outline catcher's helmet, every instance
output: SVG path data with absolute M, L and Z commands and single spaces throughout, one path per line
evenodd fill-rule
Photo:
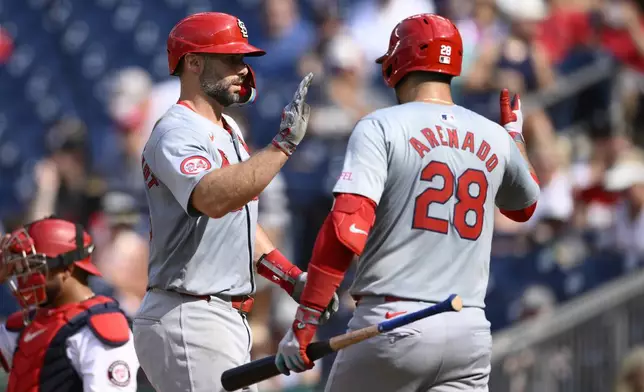
M 167 42 L 167 48 L 169 68 L 169 73 L 174 76 L 181 60 L 187 53 L 240 54 L 256 57 L 266 55 L 264 51 L 248 43 L 248 31 L 244 23 L 238 18 L 229 14 L 214 12 L 203 12 L 188 16 L 177 23 L 170 32 Z M 246 78 L 241 95 L 246 98 L 245 103 L 255 99 L 255 81 L 252 69 L 248 66 L 249 74 Z
M 381 64 L 383 77 L 389 87 L 394 88 L 404 76 L 413 71 L 427 71 L 441 73 L 458 77 L 461 73 L 463 53 L 463 47 L 461 35 L 455 25 L 449 20 L 441 16 L 433 14 L 419 14 L 407 18 L 401 21 L 393 30 L 390 37 L 389 47 L 387 53 L 377 59 L 376 63 Z
M 50 269 L 66 267 L 72 264 L 84 270 L 90 274 L 100 276 L 100 272 L 91 261 L 91 257 L 94 247 L 90 235 L 86 233 L 81 225 L 57 218 L 46 218 L 31 223 L 15 231 L 2 242 L 0 263 L 17 279 L 12 288 L 20 304 L 24 307 L 36 306 L 46 302 L 45 287 L 47 273 Z

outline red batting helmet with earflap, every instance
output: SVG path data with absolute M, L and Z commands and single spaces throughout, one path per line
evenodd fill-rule
M 91 261 L 91 257 L 94 247 L 90 235 L 86 233 L 81 225 L 57 218 L 45 218 L 33 222 L 15 231 L 1 242 L 0 259 L 2 266 L 17 280 L 13 284 L 13 291 L 22 307 L 26 308 L 39 305 L 47 301 L 45 289 L 48 270 L 67 267 L 72 264 L 93 275 L 101 276 L 100 272 Z
M 170 32 L 167 42 L 168 61 L 170 74 L 175 75 L 181 59 L 188 53 L 200 53 L 254 56 L 261 56 L 266 55 L 264 51 L 248 43 L 248 31 L 244 23 L 238 18 L 229 14 L 214 12 L 203 12 L 188 16 L 177 23 Z M 245 102 L 252 102 L 256 96 L 254 74 L 252 70 L 248 65 L 249 73 L 246 77 L 240 94 L 246 98 Z
M 389 47 L 387 53 L 377 59 L 376 63 L 381 64 L 383 77 L 389 87 L 394 88 L 404 76 L 413 71 L 425 71 L 441 73 L 458 77 L 461 73 L 463 54 L 463 47 L 461 35 L 455 25 L 449 20 L 441 16 L 433 14 L 419 14 L 407 18 L 401 21 L 393 30 L 390 37 Z

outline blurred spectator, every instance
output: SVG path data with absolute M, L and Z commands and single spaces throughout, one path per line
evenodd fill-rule
M 371 73 L 378 69 L 375 64 L 375 60 L 387 51 L 390 35 L 396 24 L 406 17 L 422 13 L 432 13 L 436 11 L 432 0 L 361 0 L 355 2 L 351 13 L 347 21 L 347 25 L 353 38 L 362 49 L 366 62 L 365 71 Z
M 328 80 L 324 83 L 320 96 L 312 103 L 313 107 L 309 124 L 311 134 L 318 138 L 330 139 L 339 137 L 345 140 L 347 139 L 358 120 L 375 110 L 395 103 L 393 97 L 385 95 L 371 86 L 367 77 L 363 71 L 365 59 L 361 49 L 351 37 L 343 34 L 339 34 L 332 38 L 327 47 L 323 57 L 325 67 L 328 71 Z
M 0 26 L 0 64 L 3 64 L 7 62 L 11 56 L 13 52 L 14 45 L 13 44 L 13 40 L 7 31 Z
M 123 136 L 123 149 L 130 155 L 140 154 L 157 120 L 178 100 L 180 93 L 180 85 L 177 78 L 170 78 L 166 81 L 154 84 L 148 72 L 141 67 L 131 66 L 118 71 L 111 85 L 108 111 L 116 126 Z
M 516 317 L 516 321 L 524 321 L 536 317 L 552 313 L 556 305 L 556 298 L 552 290 L 542 285 L 530 285 L 523 293 L 518 304 L 518 311 Z
M 498 91 L 506 87 L 513 93 L 519 93 L 526 99 L 526 93 L 532 93 L 551 87 L 555 81 L 555 74 L 543 49 L 537 41 L 538 24 L 547 16 L 547 9 L 544 0 L 527 0 L 520 2 L 512 0 L 496 0 L 501 13 L 509 18 L 509 35 L 505 39 L 498 41 L 489 40 L 481 42 L 479 53 L 469 73 L 465 74 L 463 83 L 464 105 L 493 120 L 498 119 Z M 543 110 L 538 109 L 530 111 L 524 107 L 524 134 L 530 147 L 545 148 L 552 144 L 554 135 L 553 125 Z
M 89 161 L 87 142 L 87 130 L 85 124 L 77 118 L 71 117 L 66 117 L 57 122 L 46 134 L 46 144 L 50 155 L 37 162 L 34 171 L 36 189 L 26 221 L 33 221 L 54 214 L 60 218 L 80 223 L 87 227 L 92 215 L 100 210 L 100 199 L 104 191 L 105 186 L 104 182 L 89 171 Z
M 624 112 L 627 129 L 632 135 L 637 146 L 644 147 L 644 6 L 643 0 L 624 0 L 609 4 L 602 8 L 598 18 L 603 22 L 601 30 L 601 41 L 610 53 L 624 65 L 625 69 L 620 86 L 620 97 Z
M 264 35 L 257 35 L 256 45 L 266 51 L 266 55 L 259 60 L 253 63 L 253 67 L 259 76 L 266 78 L 276 77 L 281 78 L 296 74 L 296 68 L 298 59 L 315 44 L 315 32 L 311 23 L 300 15 L 298 4 L 295 0 L 263 0 L 263 11 Z M 254 34 L 252 29 L 249 34 Z
M 102 205 L 108 236 L 98 243 L 93 257 L 94 262 L 102 273 L 104 280 L 114 288 L 114 295 L 127 315 L 133 317 L 145 295 L 147 284 L 148 250 L 148 240 L 137 233 L 135 229 L 140 223 L 141 215 L 138 209 L 137 202 L 132 196 L 126 193 L 111 191 L 102 198 Z
M 108 111 L 118 131 L 118 139 L 120 143 L 119 156 L 115 162 L 117 166 L 110 167 L 106 175 L 110 188 L 116 188 L 129 191 L 138 198 L 142 204 L 145 200 L 141 170 L 141 153 L 157 120 L 178 100 L 180 92 L 179 80 L 175 78 L 170 79 L 166 82 L 154 85 L 150 76 L 146 70 L 138 67 L 127 67 L 117 72 L 110 87 L 110 93 L 108 105 Z
M 498 42 L 504 38 L 507 33 L 507 28 L 503 22 L 499 18 L 496 0 L 473 0 L 471 13 L 462 18 L 455 19 L 455 23 L 461 34 L 463 42 L 463 55 L 462 74 L 467 75 L 477 60 L 482 47 L 488 47 L 494 42 Z M 457 87 L 459 95 L 461 94 L 462 83 L 464 78 L 460 77 L 454 79 L 453 85 Z M 450 2 L 454 8 L 458 7 L 463 9 L 463 1 Z M 459 11 L 454 10 L 455 14 Z M 462 99 L 457 97 L 459 101 Z
M 261 9 L 264 30 L 259 32 L 255 41 L 257 46 L 268 53 L 260 59 L 253 60 L 251 64 L 256 75 L 258 95 L 257 101 L 246 108 L 251 126 L 250 132 L 255 146 L 263 147 L 271 142 L 274 135 L 273 129 L 278 126 L 283 107 L 292 99 L 292 95 L 300 80 L 298 73 L 298 60 L 315 46 L 316 42 L 315 31 L 310 21 L 303 18 L 300 13 L 298 3 L 294 0 L 263 0 Z M 254 28 L 250 27 L 249 35 L 253 34 Z M 316 84 L 318 76 L 313 80 Z
M 556 235 L 557 229 L 561 227 L 572 218 L 574 206 L 573 193 L 573 185 L 569 166 L 570 155 L 569 146 L 565 138 L 559 137 L 554 145 L 532 149 L 530 159 L 540 183 L 540 195 L 536 210 L 530 220 L 524 224 L 515 223 L 508 219 L 497 211 L 495 219 L 496 231 L 511 232 L 533 230 L 541 223 L 547 223 L 551 230 L 551 235 Z
M 627 268 L 639 267 L 644 261 L 644 216 L 644 154 L 638 152 L 635 157 L 624 157 L 613 167 L 607 171 L 605 181 L 605 188 L 609 191 L 621 193 L 622 199 L 616 206 L 614 225 L 607 234 L 611 246 L 625 254 Z
M 644 392 L 644 347 L 636 345 L 622 361 L 619 371 L 614 392 Z

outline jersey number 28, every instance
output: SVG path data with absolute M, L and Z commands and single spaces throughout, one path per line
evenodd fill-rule
M 484 205 L 486 199 L 488 184 L 486 176 L 482 171 L 474 169 L 467 169 L 456 179 L 446 163 L 438 161 L 432 161 L 421 171 L 420 181 L 431 181 L 436 175 L 444 178 L 444 185 L 441 189 L 433 188 L 427 189 L 416 198 L 412 228 L 426 230 L 447 235 L 449 227 L 449 220 L 440 218 L 428 216 L 428 208 L 431 203 L 446 204 L 452 196 L 456 196 L 456 202 L 454 206 L 453 224 L 461 239 L 476 240 L 480 236 L 483 227 Z M 474 214 L 474 225 L 469 225 L 465 219 L 471 210 Z M 478 191 L 477 196 L 470 196 L 470 186 L 474 184 L 478 185 Z

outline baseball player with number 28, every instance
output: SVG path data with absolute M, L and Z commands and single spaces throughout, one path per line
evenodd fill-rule
M 178 22 L 169 35 L 167 46 L 170 74 L 180 76 L 181 90 L 180 100 L 165 113 L 155 126 L 143 152 L 142 166 L 151 218 L 149 276 L 148 291 L 134 321 L 134 344 L 142 367 L 157 392 L 222 392 L 220 379 L 222 371 L 249 362 L 252 341 L 246 315 L 252 308 L 256 272 L 279 285 L 298 301 L 307 276 L 275 248 L 257 222 L 257 198 L 282 167 L 305 135 L 309 114 L 305 98 L 313 75 L 307 75 L 300 84 L 292 101 L 284 108 L 280 128 L 271 144 L 251 157 L 235 120 L 222 113 L 225 107 L 249 103 L 256 98 L 254 77 L 251 69 L 244 61 L 244 56 L 262 56 L 265 52 L 249 44 L 247 27 L 237 17 L 221 13 L 208 12 L 191 15 Z M 337 296 L 331 295 L 324 320 L 337 310 Z
M 448 19 L 432 14 L 422 14 L 403 19 L 391 34 L 388 53 L 378 59 L 386 84 L 395 90 L 400 105 L 376 111 L 361 119 L 355 127 L 350 138 L 343 170 L 334 190 L 335 203 L 319 233 L 308 269 L 308 277 L 292 327 L 280 343 L 275 365 L 284 373 L 303 371 L 313 366 L 305 351 L 313 337 L 323 310 L 340 283 L 355 254 L 359 255 L 357 272 L 350 292 L 358 303 L 348 327 L 355 330 L 440 302 L 454 292 L 463 298 L 463 311 L 443 313 L 411 324 L 341 350 L 335 360 L 325 389 L 332 392 L 377 391 L 487 391 L 490 368 L 491 342 L 490 326 L 484 312 L 484 299 L 487 287 L 495 205 L 509 218 L 519 222 L 528 220 L 534 211 L 539 194 L 539 185 L 526 157 L 519 98 L 511 106 L 508 90 L 501 92 L 502 127 L 452 102 L 450 80 L 461 73 L 462 41 L 458 30 Z

